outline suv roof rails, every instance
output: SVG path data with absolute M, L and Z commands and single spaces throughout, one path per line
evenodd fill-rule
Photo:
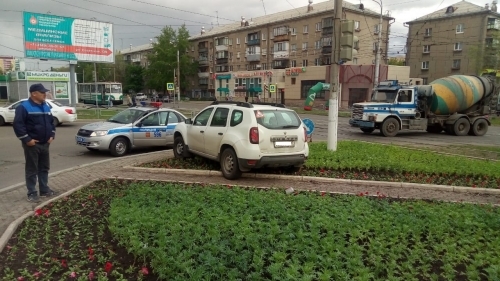
M 279 103 L 261 102 L 252 102 L 252 104 L 259 105 L 268 105 L 278 107 L 285 108 L 287 107 L 283 104 Z
M 223 104 L 235 104 L 235 105 L 249 108 L 253 108 L 253 106 L 252 104 L 247 102 L 233 101 L 214 101 L 210 104 L 212 105 Z

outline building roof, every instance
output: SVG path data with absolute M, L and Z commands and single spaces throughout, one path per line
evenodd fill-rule
M 442 19 L 452 17 L 468 15 L 478 13 L 490 13 L 494 14 L 499 15 L 497 12 L 489 10 L 487 7 L 481 6 L 475 4 L 464 0 L 456 3 L 438 10 L 429 14 L 423 16 L 411 21 L 407 22 L 407 24 L 424 21 Z M 449 13 L 448 9 L 453 6 L 453 10 Z
M 137 46 L 132 46 L 130 47 L 119 51 L 121 55 L 122 54 L 126 54 L 135 53 L 143 51 L 151 50 L 153 47 L 151 43 L 146 44 Z
M 219 34 L 226 33 L 240 29 L 246 28 L 251 29 L 260 26 L 272 23 L 284 21 L 290 19 L 298 19 L 304 17 L 310 17 L 311 15 L 323 13 L 329 11 L 333 12 L 334 4 L 334 0 L 329 0 L 315 4 L 312 4 L 313 10 L 308 12 L 307 6 L 300 7 L 276 13 L 249 19 L 248 18 L 249 26 L 245 27 L 241 27 L 241 21 L 236 22 L 215 27 L 211 30 L 207 30 L 204 34 L 198 34 L 190 37 L 190 40 L 195 40 L 203 38 L 209 38 Z M 343 7 L 348 10 L 372 16 L 380 16 L 380 13 L 365 8 L 364 10 L 359 9 L 359 4 L 353 4 L 343 0 Z M 390 18 L 390 15 L 384 15 L 384 18 Z

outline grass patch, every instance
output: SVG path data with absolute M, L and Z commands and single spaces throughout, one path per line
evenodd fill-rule
M 340 141 L 336 152 L 328 151 L 326 142 L 310 143 L 310 152 L 309 157 L 299 175 L 365 180 L 389 181 L 476 187 L 493 188 L 500 188 L 500 179 L 498 171 L 500 170 L 500 162 L 485 160 L 472 159 L 460 156 L 451 156 L 439 154 L 431 151 L 423 151 L 408 149 L 403 147 L 364 143 L 353 141 Z M 197 157 L 192 159 L 181 160 L 172 158 L 154 162 L 142 164 L 143 167 L 162 168 L 195 169 L 203 169 L 220 170 L 220 165 L 212 161 Z M 262 169 L 258 172 L 284 173 L 280 170 Z
M 500 126 L 500 117 L 496 116 L 490 116 L 490 121 L 492 126 Z

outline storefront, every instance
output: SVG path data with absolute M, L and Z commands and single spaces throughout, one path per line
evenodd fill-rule
M 71 104 L 70 83 L 70 72 L 48 72 L 26 71 L 17 71 L 15 72 L 10 72 L 8 81 L 9 97 L 9 101 L 14 102 L 29 97 L 29 89 L 32 84 L 41 83 L 45 86 L 44 87 L 50 90 L 48 94 L 47 98 L 53 99 L 63 104 Z

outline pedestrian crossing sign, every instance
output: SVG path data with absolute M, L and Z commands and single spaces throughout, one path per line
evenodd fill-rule
M 169 91 L 173 91 L 174 89 L 174 83 L 167 83 L 167 90 Z
M 272 84 L 270 85 L 269 86 L 269 92 L 271 93 L 275 93 L 276 91 L 276 85 Z

